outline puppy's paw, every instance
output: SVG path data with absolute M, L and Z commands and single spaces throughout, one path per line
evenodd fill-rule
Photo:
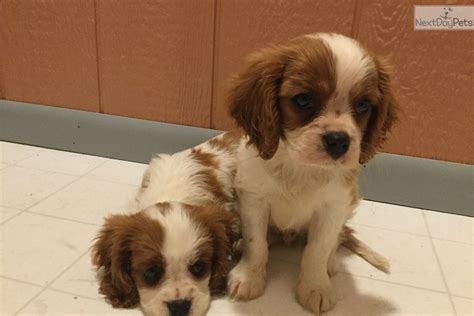
M 329 310 L 335 305 L 336 301 L 336 294 L 334 290 L 329 282 L 322 282 L 326 285 L 316 283 L 312 283 L 303 280 L 298 284 L 297 291 L 297 299 L 300 304 L 306 309 L 318 315 Z
M 262 295 L 264 291 L 265 287 L 265 269 L 254 269 L 244 262 L 242 261 L 230 272 L 228 282 L 228 292 L 231 297 L 238 300 L 250 300 L 258 297 Z

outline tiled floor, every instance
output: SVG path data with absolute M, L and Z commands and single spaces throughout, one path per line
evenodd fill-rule
M 97 283 L 90 263 L 89 248 L 105 214 L 125 209 L 141 179 L 145 165 L 1 142 L 0 153 L 0 196 L 1 230 L 0 249 L 1 315 L 63 315 L 67 314 L 102 315 L 114 314 L 140 315 L 139 310 L 113 310 L 97 292 Z M 359 237 L 391 259 L 391 275 L 382 274 L 343 248 L 339 253 L 341 260 L 341 272 L 334 278 L 339 300 L 331 315 L 473 315 L 473 239 L 474 221 L 470 218 L 372 202 L 363 202 L 351 224 L 358 232 Z M 248 303 L 238 303 L 223 298 L 213 301 L 209 315 L 308 315 L 295 301 L 293 291 L 297 276 L 301 249 L 278 246 L 271 250 L 267 290 L 263 297 Z

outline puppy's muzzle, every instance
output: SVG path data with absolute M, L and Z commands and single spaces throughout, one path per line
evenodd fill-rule
M 348 151 L 350 144 L 350 138 L 348 134 L 344 132 L 330 132 L 322 136 L 322 141 L 326 152 L 330 155 L 332 159 L 336 160 L 342 156 Z
M 175 300 L 167 302 L 166 304 L 171 316 L 185 316 L 189 315 L 191 307 L 191 301 L 189 300 L 182 299 L 180 300 Z

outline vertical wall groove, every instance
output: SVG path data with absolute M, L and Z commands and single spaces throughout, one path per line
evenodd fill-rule
M 3 65 L 4 59 L 4 51 L 5 47 L 4 32 L 5 24 L 3 23 L 4 19 L 3 14 L 3 2 L 4 1 L 0 0 L 0 99 L 6 98 L 5 86 L 4 77 Z
M 98 11 L 98 6 L 97 2 L 100 0 L 94 0 L 94 4 L 95 26 L 95 31 L 96 53 L 96 58 L 97 76 L 98 98 L 99 111 L 100 113 L 104 113 L 102 106 L 101 89 L 101 82 L 100 61 L 100 32 L 99 34 L 100 23 Z
M 215 82 L 215 74 L 217 63 L 217 55 L 216 57 L 217 49 L 217 39 L 218 17 L 217 19 L 218 11 L 218 1 L 221 1 L 219 0 L 214 0 L 214 8 L 213 37 L 212 41 L 213 45 L 212 57 L 211 74 L 211 87 L 210 110 L 210 115 L 209 128 L 213 128 L 213 115 L 214 109 L 215 103 L 214 105 Z

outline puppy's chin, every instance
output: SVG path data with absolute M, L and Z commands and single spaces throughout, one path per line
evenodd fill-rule
M 302 164 L 302 165 L 315 167 L 328 169 L 335 168 L 351 169 L 358 166 L 358 161 L 349 155 L 345 155 L 335 160 L 323 151 L 315 150 L 311 152 L 290 152 L 289 155 L 294 162 Z

